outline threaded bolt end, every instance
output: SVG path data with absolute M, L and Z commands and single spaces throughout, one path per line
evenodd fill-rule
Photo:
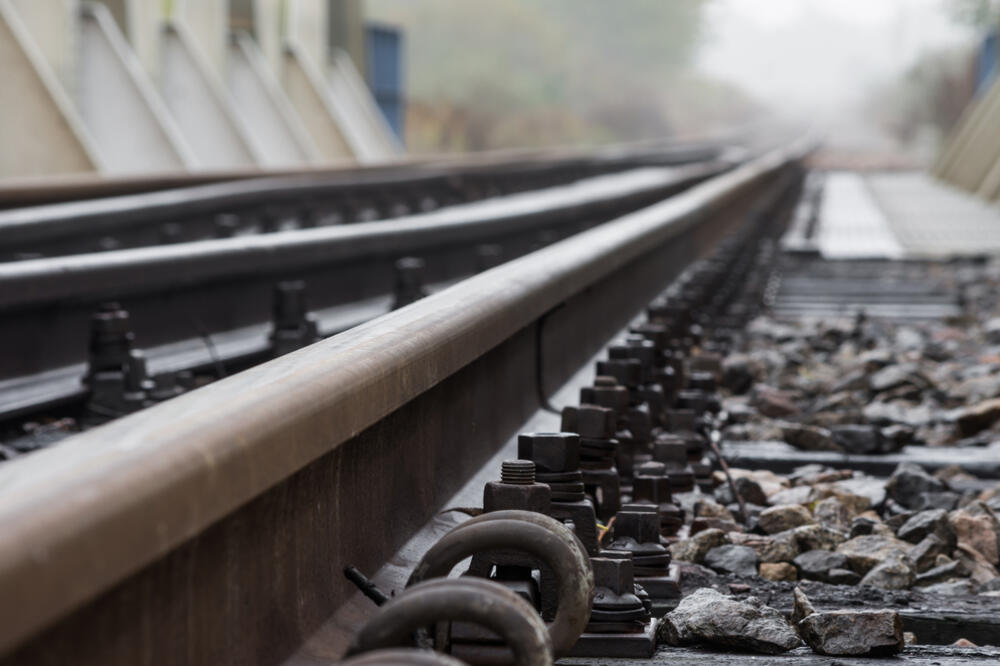
M 506 460 L 502 462 L 501 469 L 501 482 L 516 485 L 529 485 L 535 483 L 535 463 L 529 460 L 518 460 Z

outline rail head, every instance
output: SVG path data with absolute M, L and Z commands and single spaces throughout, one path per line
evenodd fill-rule
M 116 297 L 201 284 L 214 280 L 279 273 L 294 265 L 298 269 L 333 263 L 418 252 L 445 243 L 495 236 L 498 232 L 509 233 L 536 224 L 540 220 L 577 211 L 588 205 L 593 206 L 702 180 L 727 168 L 725 164 L 711 162 L 677 167 L 647 167 L 616 174 L 596 176 L 568 184 L 447 207 L 435 211 L 386 220 L 230 238 L 27 260 L 0 264 L 0 310 L 47 305 L 60 302 Z
M 247 175 L 233 174 L 233 178 L 221 181 L 211 176 L 206 182 L 152 191 L 127 193 L 99 198 L 59 202 L 0 210 L 0 246 L 16 243 L 40 242 L 85 228 L 90 235 L 99 230 L 106 233 L 136 225 L 147 225 L 155 221 L 211 214 L 266 205 L 295 205 L 309 198 L 383 191 L 397 186 L 412 189 L 484 176 L 526 176 L 563 169 L 594 168 L 604 172 L 645 164 L 670 165 L 718 159 L 724 151 L 718 145 L 692 144 L 641 150 L 625 147 L 593 153 L 543 152 L 535 155 L 491 156 L 474 160 L 438 159 L 411 160 L 370 167 Z
M 809 149 L 800 141 L 709 180 L 681 194 L 498 267 L 362 326 L 76 437 L 57 446 L 0 467 L 0 520 L 5 526 L 0 555 L 0 651 L 6 651 L 207 528 L 215 522 L 372 425 L 492 349 L 560 303 L 698 223 L 706 215 L 765 184 Z

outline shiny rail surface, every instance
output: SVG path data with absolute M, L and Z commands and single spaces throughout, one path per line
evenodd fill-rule
M 388 560 L 539 407 L 544 387 L 560 385 L 689 263 L 741 224 L 758 200 L 795 174 L 808 146 L 798 142 L 715 177 L 663 201 L 595 227 L 466 280 L 408 306 L 333 337 L 0 467 L 0 516 L 7 536 L 0 544 L 0 646 L 5 663 L 198 663 L 222 659 L 235 664 L 286 663 L 355 592 L 339 571 L 349 562 L 373 568 Z

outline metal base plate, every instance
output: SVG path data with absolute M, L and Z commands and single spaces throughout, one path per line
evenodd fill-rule
M 576 644 L 570 653 L 568 657 L 579 657 L 636 658 L 645 659 L 653 656 L 656 645 L 656 630 L 659 624 L 659 620 L 653 619 L 648 622 L 643 632 L 627 634 L 607 634 L 585 633 L 581 635 Z

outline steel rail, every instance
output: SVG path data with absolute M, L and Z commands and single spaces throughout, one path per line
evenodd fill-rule
M 571 184 L 455 206 L 424 214 L 384 221 L 172 245 L 14 262 L 0 265 L 0 332 L 8 348 L 18 353 L 0 355 L 0 377 L 21 377 L 83 361 L 90 314 L 106 301 L 119 299 L 131 313 L 138 344 L 144 348 L 269 322 L 271 315 L 270 303 L 275 282 L 287 279 L 305 280 L 312 309 L 349 304 L 391 293 L 394 261 L 413 254 L 426 258 L 428 281 L 446 282 L 477 271 L 475 248 L 482 244 L 500 245 L 506 259 L 537 247 L 542 230 L 561 237 L 658 200 L 729 168 L 726 164 L 711 163 L 672 167 L 651 167 L 587 179 Z M 197 336 L 191 322 L 198 321 Z
M 649 168 L 608 176 L 600 176 L 552 188 L 454 206 L 436 211 L 387 220 L 251 236 L 20 261 L 0 265 L 0 309 L 45 305 L 56 301 L 127 296 L 137 292 L 203 283 L 212 280 L 280 272 L 293 265 L 297 270 L 317 264 L 364 259 L 374 255 L 399 255 L 426 250 L 446 243 L 481 242 L 496 235 L 538 225 L 539 220 L 569 213 L 584 214 L 591 208 L 642 195 L 659 194 L 665 188 L 681 187 L 724 170 L 718 162 L 673 168 Z
M 262 170 L 237 169 L 194 173 L 169 173 L 134 176 L 67 175 L 59 176 L 0 179 L 0 210 L 135 195 L 171 189 L 190 188 L 229 181 L 307 176 L 318 177 L 373 177 L 403 169 L 440 168 L 455 171 L 530 167 L 541 162 L 569 164 L 575 162 L 621 159 L 626 153 L 640 159 L 667 155 L 680 162 L 708 159 L 728 147 L 741 145 L 749 139 L 749 132 L 737 130 L 714 135 L 681 140 L 644 142 L 603 146 L 595 149 L 574 147 L 538 149 L 508 149 L 483 152 L 470 155 L 438 154 L 401 156 L 387 163 L 361 166 L 349 161 L 334 163 L 318 168 Z
M 579 178 L 652 165 L 675 165 L 718 158 L 722 149 L 694 146 L 656 154 L 630 153 L 502 162 L 442 163 L 417 163 L 359 171 L 327 172 L 253 178 L 98 199 L 59 203 L 0 211 L 0 251 L 5 256 L 36 254 L 48 256 L 100 249 L 101 240 L 110 238 L 119 248 L 215 237 L 237 229 L 222 230 L 215 224 L 215 216 L 231 215 L 244 229 L 269 229 L 291 217 L 300 227 L 321 226 L 327 218 L 353 223 L 364 215 L 384 217 L 401 215 L 393 211 L 418 210 L 425 205 L 435 207 L 568 182 Z
M 539 345 L 548 340 L 543 365 L 556 379 L 567 376 L 689 261 L 715 244 L 766 186 L 775 183 L 809 148 L 798 142 L 703 183 L 676 196 L 503 265 L 367 324 L 90 432 L 0 468 L 0 522 L 6 526 L 0 546 L 0 652 L 8 652 L 49 626 L 49 632 L 10 656 L 12 663 L 37 661 L 54 650 L 115 636 L 114 646 L 78 656 L 99 659 L 104 649 L 126 659 L 149 653 L 151 645 L 196 660 L 226 648 L 235 661 L 278 663 L 350 594 L 331 580 L 330 560 L 383 562 L 416 526 L 427 520 L 475 465 L 483 461 L 538 403 L 531 387 Z M 185 619 L 168 638 L 138 628 L 187 610 L 201 620 Z M 232 600 L 234 580 L 242 575 L 250 581 Z M 342 538 L 352 530 L 364 530 L 365 539 Z M 275 627 L 279 607 L 289 614 Z M 114 624 L 133 624 L 131 633 Z

